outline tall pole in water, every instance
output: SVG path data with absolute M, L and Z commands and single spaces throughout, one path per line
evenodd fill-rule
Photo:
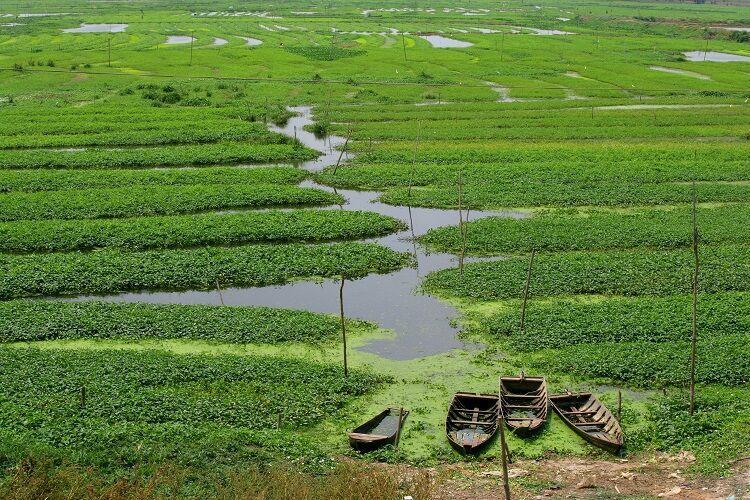
M 193 56 L 193 44 L 195 39 L 194 36 L 194 32 L 195 31 L 191 32 L 190 49 L 190 61 L 189 65 L 192 66 Z
M 343 355 L 344 373 L 345 377 L 348 377 L 347 349 L 346 340 L 346 335 L 345 322 L 344 311 L 343 292 L 345 280 L 345 276 L 341 274 L 341 282 L 339 291 L 340 313 L 340 320 L 342 333 L 343 347 Z

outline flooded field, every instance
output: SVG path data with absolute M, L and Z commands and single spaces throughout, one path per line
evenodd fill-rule
M 719 62 L 723 63 L 728 62 L 750 62 L 750 57 L 735 54 L 711 51 L 692 51 L 683 53 L 687 60 L 693 62 Z
M 649 69 L 656 71 L 673 74 L 691 77 L 702 80 L 712 80 L 709 76 L 694 72 L 675 68 L 671 68 L 659 66 L 649 66 Z
M 438 35 L 422 35 L 419 37 L 429 42 L 433 47 L 438 48 L 465 48 L 473 46 L 473 43 L 464 41 L 457 40 L 450 38 Z
M 264 43 L 260 40 L 255 38 L 247 37 L 239 37 L 242 38 L 246 43 L 246 45 L 251 46 L 258 46 Z
M 129 24 L 89 24 L 83 23 L 80 27 L 64 29 L 62 31 L 66 33 L 119 33 L 124 32 L 127 28 Z
M 170 35 L 165 42 L 165 44 L 170 45 L 183 44 L 187 44 L 192 42 L 196 40 L 194 37 L 181 35 Z

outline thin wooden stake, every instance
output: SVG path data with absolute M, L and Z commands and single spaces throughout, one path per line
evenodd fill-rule
M 395 447 L 398 448 L 399 443 L 400 439 L 401 429 L 401 423 L 403 416 L 403 407 L 399 407 L 399 416 L 396 433 L 395 442 Z
M 693 250 L 695 263 L 692 284 L 692 325 L 691 346 L 690 369 L 690 414 L 693 415 L 695 408 L 695 391 L 697 336 L 697 297 L 699 269 L 699 254 L 698 249 L 699 235 L 697 225 L 697 198 L 695 181 L 693 181 L 692 217 L 693 233 Z
M 334 176 L 336 172 L 345 153 L 352 133 L 352 129 L 350 128 L 344 144 L 341 151 L 338 159 L 333 171 Z
M 618 421 L 622 420 L 621 419 L 622 409 L 622 394 L 621 389 L 618 388 L 618 405 L 617 409 Z
M 510 500 L 511 496 L 508 471 L 508 464 L 509 456 L 505 434 L 505 422 L 502 407 L 501 405 L 498 420 L 498 426 L 500 431 L 501 451 L 503 474 L 503 480 L 504 496 L 505 500 Z M 502 406 L 502 385 L 500 380 L 499 382 L 499 387 L 498 391 L 499 401 Z
M 406 63 L 407 59 L 406 47 L 405 38 L 405 34 L 402 34 L 402 40 L 403 50 L 404 60 Z
M 521 314 L 520 329 L 523 332 L 525 329 L 525 316 L 528 297 L 531 276 L 533 263 L 535 255 L 535 249 L 532 247 L 532 251 L 527 272 L 526 280 L 524 290 L 524 294 Z
M 108 39 L 108 67 L 111 67 L 111 39 L 112 37 L 111 32 Z
M 501 41 L 500 58 L 500 62 L 503 62 L 504 50 L 505 31 L 503 31 L 501 35 Z
M 411 198 L 413 182 L 415 172 L 416 162 L 420 140 L 421 132 L 421 120 L 418 123 L 418 128 L 413 157 L 412 162 L 412 167 L 410 173 L 408 187 L 408 194 L 409 198 Z
M 192 66 L 193 56 L 194 35 L 194 32 L 191 32 L 190 51 L 190 60 L 189 65 Z
M 216 286 L 219 296 L 221 305 L 224 306 L 225 304 L 223 299 L 222 290 L 221 290 L 218 277 L 216 279 Z
M 460 167 L 457 180 L 458 198 L 459 225 L 459 229 L 462 240 L 462 245 L 461 252 L 459 258 L 459 266 L 460 274 L 463 275 L 464 269 L 465 244 L 464 233 L 464 229 L 462 209 L 462 170 Z
M 346 340 L 345 318 L 344 313 L 343 291 L 345 280 L 344 274 L 341 277 L 341 282 L 339 291 L 340 307 L 340 318 L 342 334 L 343 344 L 343 353 L 344 373 L 345 377 L 348 377 L 347 349 Z

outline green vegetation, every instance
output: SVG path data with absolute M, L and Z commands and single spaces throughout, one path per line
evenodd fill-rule
M 292 162 L 310 159 L 316 156 L 312 151 L 289 144 L 274 144 L 260 145 L 229 142 L 196 146 L 190 145 L 184 146 L 142 147 L 128 148 L 65 150 L 67 151 L 34 149 L 15 151 L 0 151 L 0 168 L 17 169 L 58 168 L 140 168 L 160 166 L 182 166 L 215 165 L 225 163 L 259 163 Z
M 329 205 L 344 202 L 342 197 L 321 190 L 284 185 L 251 185 L 233 184 L 229 185 L 151 186 L 98 189 L 63 190 L 48 192 L 20 193 L 10 193 L 0 197 L 0 221 L 58 219 L 110 218 L 184 213 L 235 208 L 258 208 L 280 206 Z
M 466 253 L 480 255 L 495 255 L 507 253 L 530 252 L 532 248 L 543 251 L 594 250 L 648 247 L 666 249 L 692 246 L 692 229 L 691 210 L 687 207 L 660 210 L 648 209 L 634 209 L 623 212 L 609 211 L 546 211 L 527 219 L 487 218 L 471 222 L 464 226 L 466 233 Z M 701 231 L 701 242 L 710 245 L 734 243 L 750 244 L 750 235 L 736 229 L 750 224 L 750 207 L 742 204 L 711 208 L 700 208 L 697 213 Z M 446 227 L 431 231 L 419 240 L 433 249 L 459 254 L 464 244 L 458 227 Z
M 514 302 L 492 314 L 482 318 L 482 323 L 489 333 L 499 340 L 509 342 L 514 350 L 533 350 L 545 348 L 559 348 L 571 345 L 605 342 L 614 343 L 647 340 L 651 342 L 687 341 L 690 337 L 691 296 L 685 295 L 661 297 L 617 297 L 603 298 L 593 297 L 561 298 L 554 300 L 533 300 L 528 303 L 525 318 L 525 333 L 520 331 L 519 324 L 521 303 Z M 744 292 L 701 294 L 698 330 L 711 338 L 743 334 L 750 326 L 750 297 Z
M 497 376 L 523 371 L 547 376 L 551 390 L 593 390 L 613 409 L 622 388 L 624 429 L 632 465 L 649 461 L 653 452 L 689 450 L 699 459 L 687 473 L 726 474 L 750 446 L 748 338 L 750 153 L 749 62 L 713 62 L 688 53 L 706 50 L 750 58 L 747 34 L 721 28 L 750 26 L 748 5 L 668 2 L 490 2 L 374 5 L 350 1 L 314 5 L 296 0 L 256 7 L 223 1 L 186 5 L 173 0 L 84 2 L 52 0 L 5 5 L 0 12 L 0 408 L 0 497 L 76 498 L 67 485 L 86 483 L 88 496 L 143 496 L 141 486 L 168 496 L 198 498 L 252 496 L 426 498 L 421 489 L 381 474 L 382 494 L 361 487 L 361 472 L 339 472 L 334 462 L 389 461 L 433 466 L 460 460 L 444 439 L 445 408 L 452 392 L 496 390 Z M 253 306 L 254 294 L 242 294 L 248 307 L 103 303 L 89 295 L 136 292 L 138 300 L 163 300 L 144 291 L 178 291 L 169 300 L 191 301 L 195 289 L 220 302 L 219 288 L 281 285 L 300 280 L 330 280 L 298 307 L 338 313 L 335 280 L 396 271 L 416 260 L 392 250 L 412 243 L 377 237 L 405 229 L 400 221 L 371 212 L 413 216 L 419 268 L 343 288 L 344 314 L 379 314 L 392 297 L 391 280 L 403 280 L 457 306 L 462 336 L 481 347 L 398 361 L 375 354 L 380 343 L 429 349 L 449 344 L 425 342 L 420 329 L 385 331 L 348 320 L 350 377 L 343 378 L 338 317 Z M 419 234 L 426 212 L 356 203 L 369 197 L 312 188 L 309 178 L 331 187 L 380 191 L 380 202 L 417 207 L 514 210 L 527 219 L 488 218 L 465 225 L 468 255 L 502 258 L 440 271 L 448 257 L 418 250 L 459 253 L 463 243 L 455 226 Z M 346 461 L 346 432 L 388 404 L 411 410 L 399 448 Z M 685 387 L 691 328 L 692 181 L 696 182 L 701 265 L 698 302 L 698 394 L 696 415 L 688 414 Z M 592 449 L 555 417 L 536 439 L 508 436 L 514 456 L 532 458 L 592 454 Z M 327 142 L 325 159 L 299 142 L 309 133 L 348 135 L 347 150 L 355 156 L 333 168 L 338 153 Z M 537 249 L 523 336 L 519 331 L 520 304 L 531 249 Z M 395 326 L 403 313 L 447 323 L 441 307 L 387 309 Z M 315 123 L 274 133 L 293 115 L 293 106 L 312 106 Z M 121 33 L 65 32 L 84 23 L 111 25 L 128 24 Z M 472 44 L 463 48 L 435 48 L 422 35 L 432 33 Z M 531 474 L 512 483 L 544 496 L 549 485 Z M 311 209 L 346 202 L 359 212 Z M 191 43 L 166 43 L 176 35 L 195 38 Z M 484 456 L 495 461 L 499 447 L 490 446 Z M 82 302 L 51 301 L 69 294 Z
M 291 341 L 316 343 L 334 340 L 340 336 L 339 318 L 303 311 L 258 307 L 224 307 L 193 305 L 169 305 L 109 303 L 103 302 L 71 302 L 36 300 L 18 300 L 0 303 L 0 342 L 25 342 L 60 339 L 113 339 L 128 340 L 151 339 L 174 339 L 178 338 L 235 343 L 265 343 L 272 344 Z
M 135 250 L 213 245 L 233 245 L 253 243 L 323 242 L 337 240 L 353 240 L 385 235 L 404 228 L 402 223 L 395 219 L 368 212 L 294 210 L 290 211 L 270 211 L 229 214 L 204 214 L 158 217 L 143 217 L 122 219 L 21 221 L 0 223 L 0 251 L 20 253 L 31 252 L 85 250 L 107 247 L 119 247 Z M 294 193 L 290 200 L 297 204 L 301 201 L 299 194 Z
M 184 250 L 157 250 L 138 252 L 109 249 L 86 253 L 35 254 L 17 255 L 0 254 L 0 268 L 4 277 L 0 283 L 0 298 L 80 294 L 104 294 L 124 291 L 155 290 L 214 289 L 217 280 L 224 286 L 262 286 L 283 283 L 292 279 L 343 276 L 355 279 L 373 272 L 383 273 L 395 270 L 409 263 L 409 255 L 397 253 L 374 244 L 362 243 L 341 243 L 322 245 L 251 245 L 228 248 L 214 247 Z
M 693 266 L 692 252 L 687 250 L 671 250 L 663 251 L 637 249 L 630 251 L 593 252 L 569 252 L 538 255 L 535 259 L 529 295 L 535 297 L 562 295 L 595 294 L 637 296 L 665 296 L 691 292 Z M 514 257 L 493 262 L 469 264 L 465 266 L 463 274 L 456 268 L 436 272 L 427 277 L 424 283 L 425 290 L 451 296 L 487 300 L 521 298 L 529 262 L 527 257 Z M 750 247 L 740 246 L 707 247 L 702 247 L 701 292 L 711 293 L 730 291 L 747 291 L 750 283 Z
M 0 192 L 26 191 L 28 192 L 73 189 L 89 189 L 116 188 L 134 186 L 173 186 L 196 185 L 267 184 L 297 184 L 308 175 L 302 170 L 289 166 L 243 168 L 231 167 L 212 167 L 168 169 L 120 170 L 111 169 L 103 170 L 5 170 L 0 178 Z
M 175 355 L 156 350 L 103 349 L 87 350 L 66 350 L 6 347 L 0 350 L 0 363 L 4 368 L 0 375 L 0 419 L 3 423 L 1 432 L 0 462 L 5 468 L 31 453 L 46 453 L 53 457 L 71 457 L 78 463 L 114 470 L 128 464 L 169 462 L 185 466 L 198 466 L 208 461 L 220 465 L 257 463 L 275 457 L 299 458 L 306 448 L 282 430 L 275 429 L 281 411 L 283 429 L 299 429 L 315 424 L 358 396 L 386 381 L 384 377 L 358 370 L 343 378 L 340 366 L 272 356 L 247 356 Z M 269 380 L 273 380 L 273 390 L 268 390 Z M 85 401 L 80 393 L 85 387 Z

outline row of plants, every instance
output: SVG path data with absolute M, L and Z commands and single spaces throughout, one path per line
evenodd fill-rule
M 62 219 L 110 218 L 182 213 L 223 209 L 256 208 L 280 206 L 304 206 L 337 204 L 345 202 L 341 196 L 318 189 L 293 186 L 260 184 L 252 185 L 233 184 L 228 185 L 140 186 L 106 189 L 87 189 L 24 193 L 26 192 L 11 193 L 0 196 L 0 221 Z
M 216 126 L 198 127 L 194 125 L 165 128 L 159 128 L 152 130 L 132 130 L 97 133 L 69 134 L 57 134 L 43 133 L 31 135 L 0 136 L 0 149 L 61 148 L 73 148 L 97 146 L 153 146 L 175 144 L 190 144 L 213 143 L 223 141 L 249 141 L 255 143 L 283 143 L 290 142 L 281 136 L 270 134 L 262 124 L 234 123 L 230 122 Z
M 711 179 L 736 180 L 736 178 L 716 177 L 743 167 L 747 173 L 746 159 L 750 146 L 747 142 L 710 142 L 687 145 L 682 141 L 650 141 L 645 142 L 609 141 L 554 142 L 550 141 L 527 143 L 499 141 L 432 141 L 423 136 L 421 141 L 394 141 L 375 144 L 372 148 L 367 142 L 360 145 L 361 152 L 354 165 L 391 164 L 400 164 L 402 170 L 408 173 L 414 164 L 442 165 L 454 171 L 460 166 L 474 165 L 482 172 L 483 165 L 490 165 L 494 168 L 519 166 L 526 169 L 531 176 L 537 165 L 564 170 L 570 163 L 577 167 L 576 177 L 580 178 L 578 171 L 587 167 L 592 178 L 601 178 L 603 173 L 626 176 L 648 182 L 672 180 L 707 180 Z M 717 171 L 705 171 L 704 166 L 710 166 Z M 445 182 L 455 183 L 455 176 Z M 436 176 L 443 177 L 443 171 L 439 171 Z M 383 170 L 391 169 L 391 165 L 387 165 Z M 348 169 L 338 169 L 343 174 Z M 471 175 L 468 168 L 465 173 Z
M 689 379 L 689 365 L 691 346 L 690 341 L 674 342 L 658 342 L 636 341 L 632 342 L 608 342 L 574 345 L 537 353 L 534 358 L 537 365 L 562 373 L 570 373 L 589 378 L 613 380 L 635 386 L 654 388 L 685 385 Z M 709 334 L 701 337 L 697 345 L 697 360 L 696 381 L 703 383 L 716 383 L 728 386 L 740 386 L 750 383 L 750 345 L 747 341 L 747 333 L 742 333 L 715 337 Z
M 215 165 L 225 163 L 259 163 L 296 162 L 315 158 L 318 153 L 294 144 L 248 144 L 240 142 L 227 142 L 214 144 L 153 147 L 72 150 L 68 151 L 42 150 L 0 151 L 0 168 L 7 169 L 66 168 L 141 168 L 159 166 Z
M 293 432 L 312 425 L 339 411 L 343 406 L 386 381 L 384 377 L 360 370 L 352 370 L 345 378 L 341 366 L 270 355 L 204 355 L 174 354 L 159 350 L 127 349 L 64 349 L 21 347 L 1 347 L 0 352 L 0 402 L 0 413 L 3 466 L 31 454 L 47 452 L 64 460 L 114 470 L 139 464 L 175 463 L 203 467 L 208 463 L 218 466 L 234 463 L 264 462 L 271 451 L 281 458 L 284 451 L 291 460 L 305 455 L 305 448 Z M 280 420 L 281 428 L 274 431 Z
M 576 183 L 557 182 L 551 180 L 547 182 L 528 182 L 524 181 L 462 185 L 461 198 L 462 207 L 476 209 L 491 209 L 513 207 L 534 207 L 617 206 L 686 204 L 693 201 L 693 187 L 687 183 L 653 183 L 649 184 L 608 182 L 592 183 L 584 181 Z M 394 205 L 405 205 L 440 208 L 457 208 L 459 204 L 459 190 L 455 187 L 427 187 L 412 188 L 404 187 L 388 190 L 380 197 L 380 201 Z M 744 202 L 750 195 L 750 183 L 703 182 L 696 186 L 696 195 L 701 202 L 725 203 Z
M 248 168 L 228 167 L 176 168 L 172 169 L 87 169 L 83 170 L 45 169 L 11 170 L 4 171 L 0 179 L 0 192 L 23 191 L 49 191 L 69 189 L 116 188 L 140 185 L 174 186 L 206 184 L 216 185 L 248 184 L 296 184 L 304 180 L 307 174 L 304 170 L 289 166 L 277 166 L 261 167 Z
M 281 284 L 294 279 L 325 277 L 361 278 L 371 273 L 388 273 L 411 263 L 409 254 L 401 254 L 375 244 L 350 242 L 344 243 L 315 245 L 289 244 L 249 245 L 226 248 L 222 247 L 170 250 L 155 250 L 139 252 L 109 249 L 92 252 L 11 255 L 0 253 L 0 299 L 27 297 L 84 294 L 104 294 L 143 290 L 164 290 L 215 289 L 218 280 L 221 286 L 250 287 Z
M 467 253 L 481 255 L 495 255 L 507 253 L 530 252 L 532 248 L 544 251 L 591 250 L 640 247 L 675 248 L 690 246 L 692 242 L 692 224 L 690 207 L 666 209 L 639 208 L 626 211 L 592 211 L 562 210 L 546 211 L 524 219 L 494 217 L 481 219 L 467 223 L 464 227 L 466 239 L 465 249 Z M 750 243 L 750 235 L 736 229 L 750 225 L 750 205 L 737 204 L 719 207 L 699 208 L 696 213 L 701 242 L 705 244 Z M 429 232 L 419 240 L 434 250 L 460 253 L 464 243 L 458 227 L 442 227 Z
M 481 317 L 481 325 L 493 339 L 502 342 L 519 351 L 560 348 L 579 344 L 633 342 L 683 342 L 690 338 L 692 331 L 691 313 L 692 299 L 688 294 L 662 297 L 576 297 L 530 300 L 525 311 L 524 331 L 520 331 L 521 301 L 510 301 L 491 314 Z M 700 294 L 697 324 L 702 336 L 713 338 L 730 335 L 740 335 L 750 330 L 750 295 L 744 292 Z
M 262 307 L 237 307 L 132 303 L 116 303 L 93 301 L 75 302 L 37 300 L 15 300 L 0 302 L 0 343 L 26 342 L 61 339 L 112 339 L 117 340 L 184 339 L 218 342 L 274 344 L 286 342 L 300 342 L 319 343 L 337 340 L 341 333 L 338 317 L 298 310 Z
M 536 255 L 528 294 L 532 297 L 581 294 L 639 296 L 665 296 L 691 293 L 694 266 L 692 249 L 667 250 L 635 249 L 630 251 L 580 252 L 566 252 Z M 529 257 L 512 257 L 507 259 L 465 265 L 463 270 L 452 268 L 430 274 L 425 280 L 423 286 L 427 291 L 449 296 L 486 300 L 522 298 L 529 261 Z M 750 290 L 750 246 L 701 246 L 700 292 L 708 293 Z
M 115 219 L 73 220 L 47 220 L 0 222 L 0 252 L 24 253 L 29 252 L 52 252 L 93 249 L 107 247 L 119 247 L 133 250 L 214 245 L 233 245 L 251 243 L 321 242 L 339 240 L 356 240 L 385 235 L 406 228 L 402 221 L 371 212 L 334 210 L 292 210 L 288 211 L 268 211 L 221 214 L 214 213 Z

